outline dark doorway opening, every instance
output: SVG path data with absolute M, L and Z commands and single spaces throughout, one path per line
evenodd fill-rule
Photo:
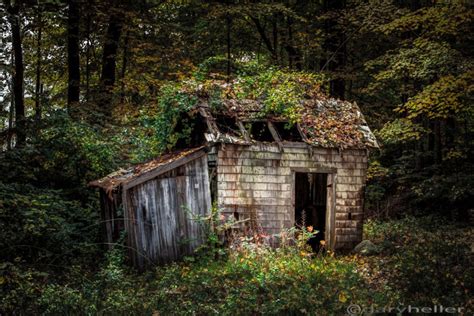
M 327 196 L 327 178 L 328 174 L 324 173 L 295 173 L 295 222 L 297 226 L 312 226 L 314 230 L 318 231 L 315 237 L 308 241 L 313 250 L 319 250 L 321 240 L 325 240 L 326 224 Z

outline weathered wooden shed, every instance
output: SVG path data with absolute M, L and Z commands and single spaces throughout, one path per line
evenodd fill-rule
M 206 148 L 201 147 L 176 151 L 162 156 L 149 162 L 124 170 L 120 170 L 102 179 L 89 184 L 100 188 L 102 211 L 102 218 L 104 225 L 104 238 L 110 246 L 118 239 L 124 228 L 127 233 L 127 244 L 134 266 L 142 267 L 151 263 L 162 263 L 178 259 L 183 255 L 191 253 L 203 240 L 203 227 L 194 218 L 208 214 L 211 207 Z M 188 214 L 192 209 L 193 215 Z
M 209 105 L 206 97 L 201 97 L 199 104 L 188 115 L 195 121 L 192 148 L 186 148 L 167 154 L 147 163 L 116 172 L 90 184 L 101 189 L 103 213 L 107 241 L 113 243 L 123 226 L 128 234 L 128 242 L 135 265 L 142 266 L 149 260 L 153 262 L 167 262 L 193 251 L 202 240 L 202 228 L 188 214 L 207 215 L 214 200 L 224 216 L 239 220 L 246 219 L 247 228 L 257 228 L 269 235 L 276 234 L 297 224 L 311 225 L 319 232 L 317 241 L 324 240 L 330 249 L 352 248 L 362 239 L 364 189 L 369 148 L 377 147 L 377 142 L 367 125 L 359 108 L 355 103 L 322 97 L 303 100 L 298 123 L 291 123 L 281 115 L 262 114 L 262 104 L 255 100 L 225 100 L 218 109 Z

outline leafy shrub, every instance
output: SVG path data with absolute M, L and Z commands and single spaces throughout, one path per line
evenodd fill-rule
M 240 314 L 264 314 L 325 313 L 326 311 L 343 312 L 349 303 L 368 300 L 366 291 L 353 291 L 352 288 L 362 286 L 363 281 L 355 272 L 354 265 L 343 263 L 332 257 L 323 257 L 313 258 L 293 252 L 260 248 L 231 255 L 227 261 L 205 261 L 191 266 L 176 264 L 164 269 L 157 270 L 154 286 L 168 290 L 159 292 L 153 299 L 155 308 L 165 314 L 230 314 L 236 312 Z
M 251 245 L 248 240 L 224 256 L 215 257 L 212 252 L 205 256 L 157 267 L 143 274 L 138 274 L 124 264 L 123 248 L 119 245 L 107 253 L 105 260 L 99 262 L 97 271 L 86 265 L 69 267 L 61 279 L 51 279 L 37 271 L 25 269 L 20 270 L 16 264 L 2 265 L 3 275 L 9 278 L 16 273 L 15 284 L 9 279 L 10 292 L 4 292 L 2 304 L 10 311 L 29 311 L 33 313 L 62 314 L 163 314 L 167 315 L 228 314 L 344 314 L 349 304 L 358 304 L 363 307 L 377 307 L 402 305 L 429 306 L 436 304 L 446 306 L 459 306 L 468 308 L 473 282 L 468 243 L 472 237 L 468 229 L 449 224 L 436 217 L 420 218 L 409 217 L 404 219 L 381 222 L 370 220 L 365 227 L 365 236 L 383 247 L 383 254 L 371 257 L 320 255 L 312 255 L 298 247 L 288 246 L 276 249 L 267 246 L 263 243 Z
M 242 247 L 233 250 L 228 256 L 216 258 L 211 251 L 209 256 L 202 256 L 197 260 L 188 260 L 159 267 L 142 275 L 137 275 L 123 265 L 123 256 L 120 248 L 116 248 L 107 255 L 107 259 L 92 280 L 78 276 L 73 284 L 69 283 L 64 285 L 52 284 L 47 287 L 39 300 L 40 309 L 48 313 L 136 314 L 140 313 L 151 314 L 156 313 L 169 315 L 220 314 L 307 314 L 332 312 L 343 313 L 350 302 L 359 304 L 373 298 L 365 288 L 364 281 L 357 272 L 353 263 L 341 261 L 333 256 L 312 256 L 297 247 L 287 247 L 276 249 L 260 244 L 252 247 L 244 243 Z M 384 304 L 383 296 L 376 294 L 374 304 Z
M 98 214 L 94 208 L 82 206 L 80 202 L 69 200 L 63 195 L 61 191 L 48 189 L 39 189 L 30 185 L 16 184 L 7 184 L 0 182 L 0 215 L 2 219 L 0 223 L 0 247 L 3 260 L 25 260 L 31 263 L 62 262 L 67 258 L 80 257 L 96 248 L 95 242 L 98 235 Z
M 467 307 L 471 292 L 474 287 L 474 270 L 471 263 L 472 257 L 470 246 L 472 235 L 468 228 L 459 227 L 438 217 L 431 216 L 421 218 L 407 217 L 401 220 L 381 221 L 369 221 L 365 230 L 366 237 L 384 246 L 385 252 L 383 263 L 378 258 L 372 261 L 373 267 L 387 278 L 389 283 L 397 289 L 402 295 L 402 300 L 415 306 L 430 306 L 434 304 L 449 306 Z
M 120 150 L 119 144 L 113 144 L 112 138 L 87 123 L 73 120 L 63 111 L 55 111 L 45 118 L 40 128 L 34 132 L 27 146 L 0 153 L 0 172 L 2 176 L 1 182 L 27 183 L 38 186 L 61 189 L 61 190 L 68 191 L 76 197 L 83 197 L 88 194 L 84 189 L 86 183 L 114 170 L 118 165 L 120 156 L 116 153 Z
M 5 314 L 19 314 L 26 313 L 37 314 L 37 300 L 41 293 L 44 282 L 49 274 L 21 264 L 21 257 L 11 262 L 7 261 L 4 258 L 0 264 L 0 313 Z

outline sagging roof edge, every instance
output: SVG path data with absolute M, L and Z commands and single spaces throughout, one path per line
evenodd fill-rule
M 104 189 L 107 194 L 110 198 L 112 191 L 118 187 L 122 187 L 122 189 L 126 190 L 156 177 L 171 170 L 203 156 L 207 153 L 208 149 L 207 146 L 202 146 L 190 149 L 186 152 L 185 150 L 174 153 L 163 155 L 151 161 L 133 166 L 125 170 L 121 169 L 110 174 L 100 179 L 89 182 L 87 186 Z M 146 166 L 151 164 L 157 161 L 157 166 L 140 173 L 140 167 Z M 133 173 L 138 169 L 137 174 Z M 164 157 L 168 158 L 160 161 Z M 128 172 L 128 175 L 123 173 Z

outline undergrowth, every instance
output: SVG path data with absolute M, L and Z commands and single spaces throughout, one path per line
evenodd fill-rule
M 461 307 L 472 311 L 472 301 L 473 271 L 471 265 L 472 253 L 469 247 L 473 235 L 471 228 L 445 224 L 444 220 L 434 217 L 417 219 L 409 218 L 384 222 L 370 221 L 365 225 L 365 236 L 381 247 L 380 255 L 365 257 L 357 255 L 310 254 L 303 244 L 287 245 L 277 249 L 246 239 L 230 251 L 206 251 L 173 264 L 155 267 L 144 273 L 138 273 L 126 265 L 123 249 L 115 246 L 95 268 L 88 265 L 76 265 L 65 267 L 60 276 L 54 278 L 48 272 L 16 262 L 3 263 L 1 267 L 2 279 L 2 308 L 5 313 L 82 314 L 102 315 L 117 314 L 180 315 L 235 314 L 239 315 L 260 314 L 310 314 L 314 315 L 343 314 L 351 303 L 368 308 L 396 307 L 400 305 L 429 306 L 436 304 Z

